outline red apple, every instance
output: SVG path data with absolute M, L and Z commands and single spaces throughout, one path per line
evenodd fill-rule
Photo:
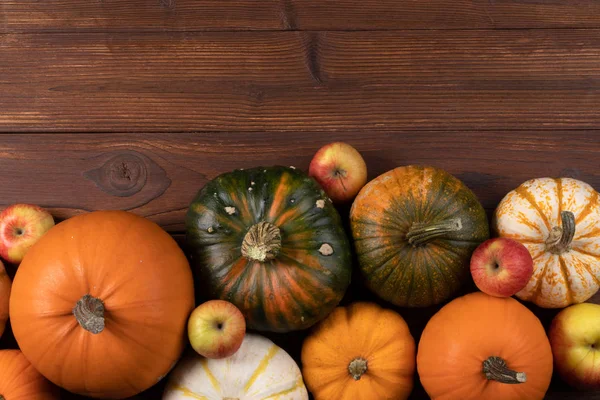
M 10 263 L 16 264 L 20 263 L 30 247 L 36 243 L 47 231 L 55 225 L 54 219 L 50 213 L 44 209 L 36 205 L 26 204 L 14 204 L 3 210 L 0 214 L 0 256 Z
M 240 347 L 245 336 L 246 328 L 245 318 L 239 309 L 231 303 L 223 300 L 210 300 L 198 306 L 191 314 L 188 321 L 188 337 L 193 349 L 199 354 L 205 357 L 213 359 L 218 359 L 228 357 L 234 354 Z
M 309 175 L 315 178 L 332 201 L 339 204 L 351 201 L 357 194 L 367 181 L 367 169 L 366 164 L 360 153 L 353 147 L 347 143 L 339 142 L 334 142 L 321 147 L 314 156 L 309 166 Z
M 580 303 L 568 307 L 560 311 L 554 318 L 549 329 L 548 334 L 553 354 L 555 369 L 563 380 L 574 387 L 583 390 L 600 390 L 600 305 L 589 303 Z
M 533 260 L 527 248 L 519 242 L 512 239 L 499 237 L 486 240 L 477 247 L 471 256 L 470 269 L 475 284 L 483 293 L 498 297 L 509 297 L 517 293 L 525 287 L 533 274 Z

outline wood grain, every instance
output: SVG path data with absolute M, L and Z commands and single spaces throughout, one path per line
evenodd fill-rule
M 474 132 L 450 132 L 377 132 L 325 134 L 321 133 L 255 134 L 251 133 L 127 134 L 17 134 L 0 136 L 0 185 L 3 191 L 0 208 L 16 202 L 30 202 L 49 208 L 58 219 L 97 209 L 126 209 L 148 217 L 171 232 L 182 232 L 185 212 L 196 192 L 211 178 L 234 169 L 265 165 L 291 165 L 306 170 L 313 155 L 323 144 L 339 140 L 352 143 L 366 159 L 370 179 L 397 166 L 412 164 L 429 164 L 444 168 L 464 181 L 476 194 L 490 213 L 504 195 L 527 179 L 545 176 L 568 176 L 583 180 L 600 190 L 600 174 L 596 161 L 600 156 L 600 131 Z
M 299 32 L 225 33 L 0 35 L 0 111 L 0 132 L 25 131 L 31 132 L 190 131 L 271 131 L 286 132 L 309 131 L 396 130 L 555 129 L 597 129 L 600 125 L 600 30 L 529 30 L 525 31 L 436 31 L 303 33 Z
M 110 0 L 81 2 L 77 0 L 3 0 L 0 6 L 0 32 L 98 31 L 169 31 L 230 30 L 349 30 L 492 28 L 513 28 L 600 27 L 600 3 L 594 0 L 548 1 L 500 0 L 430 0 L 426 1 L 416 0 L 401 1 L 391 0 L 265 0 L 261 1 L 243 0 L 239 1 L 191 0 Z

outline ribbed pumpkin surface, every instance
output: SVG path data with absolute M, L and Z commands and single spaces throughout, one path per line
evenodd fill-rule
M 428 306 L 439 303 L 451 297 L 469 277 L 469 263 L 472 252 L 478 245 L 489 237 L 489 229 L 485 211 L 474 194 L 461 181 L 445 171 L 433 167 L 405 166 L 387 172 L 368 183 L 359 193 L 351 208 L 351 226 L 360 268 L 370 289 L 384 299 L 396 305 L 412 307 Z
M 198 284 L 206 290 L 209 297 L 230 301 L 242 311 L 250 329 L 283 332 L 307 328 L 326 316 L 341 300 L 350 281 L 351 269 L 349 244 L 338 213 L 316 181 L 296 169 L 284 167 L 270 167 L 233 171 L 217 177 L 202 188 L 191 204 L 186 219 L 187 241 Z

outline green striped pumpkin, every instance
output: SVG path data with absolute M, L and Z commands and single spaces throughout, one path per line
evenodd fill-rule
M 350 246 L 338 213 L 315 180 L 304 173 L 291 167 L 274 166 L 232 171 L 218 176 L 203 187 L 191 203 L 186 216 L 186 242 L 199 287 L 207 292 L 208 297 L 226 300 L 237 306 L 245 316 L 248 328 L 263 331 L 284 332 L 306 329 L 322 319 L 340 302 L 350 282 L 351 269 Z
M 353 202 L 350 214 L 351 228 L 361 271 L 369 288 L 382 298 L 398 306 L 423 307 L 440 303 L 452 297 L 470 277 L 469 267 L 471 254 L 478 245 L 489 237 L 489 227 L 484 209 L 472 191 L 454 176 L 438 168 L 426 166 L 404 166 L 387 172 L 376 178 L 363 187 Z

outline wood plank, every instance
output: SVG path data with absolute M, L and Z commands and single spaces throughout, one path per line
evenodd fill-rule
M 398 166 L 412 164 L 431 164 L 447 170 L 461 179 L 475 192 L 490 213 L 505 194 L 527 179 L 544 176 L 568 176 L 583 180 L 600 190 L 600 172 L 596 166 L 600 155 L 600 131 L 473 132 L 377 132 L 325 134 L 321 132 L 279 134 L 226 133 L 139 134 L 8 134 L 0 136 L 0 184 L 2 191 L 1 208 L 17 202 L 30 202 L 49 208 L 59 220 L 87 211 L 99 209 L 127 209 L 156 221 L 170 232 L 183 232 L 184 215 L 195 194 L 208 180 L 233 169 L 276 164 L 293 165 L 306 171 L 312 156 L 323 144 L 339 140 L 352 143 L 366 159 L 370 179 Z
M 600 30 L 529 30 L 525 31 L 421 31 L 383 32 L 253 32 L 242 35 L 228 33 L 0 35 L 0 132 L 109 131 L 266 131 L 289 132 L 307 131 L 376 130 L 573 129 L 597 129 L 600 125 Z
M 405 29 L 505 28 L 600 27 L 600 3 L 595 0 L 549 1 L 497 0 L 407 0 L 403 1 L 389 0 L 264 0 L 259 2 L 250 0 L 233 1 L 197 0 L 111 0 L 82 2 L 75 0 L 3 0 L 0 16 L 0 32 L 69 31 L 161 31 L 222 30 L 274 30 L 289 29 L 312 30 Z

